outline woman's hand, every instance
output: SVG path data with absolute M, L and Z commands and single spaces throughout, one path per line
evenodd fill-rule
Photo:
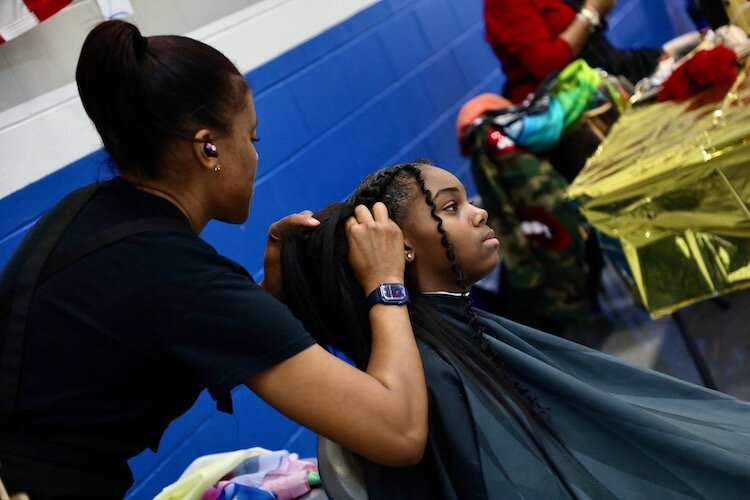
M 264 256 L 264 276 L 261 282 L 263 288 L 277 299 L 283 302 L 284 298 L 282 281 L 280 260 L 281 254 L 281 241 L 288 231 L 295 227 L 306 227 L 313 228 L 318 226 L 320 222 L 312 216 L 312 211 L 306 210 L 301 212 L 289 215 L 272 224 L 269 228 L 266 246 Z
M 357 278 L 367 294 L 376 288 L 380 283 L 393 282 L 403 283 L 405 262 L 404 253 L 403 235 L 399 227 L 389 218 L 386 206 L 379 201 L 373 207 L 371 211 L 363 205 L 356 206 L 353 217 L 348 220 L 345 227 L 349 248 L 349 261 Z

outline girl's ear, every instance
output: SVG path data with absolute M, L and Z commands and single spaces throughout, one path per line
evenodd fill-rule
M 413 262 L 415 259 L 415 253 L 413 247 L 408 240 L 404 239 L 404 246 L 405 260 L 407 264 Z

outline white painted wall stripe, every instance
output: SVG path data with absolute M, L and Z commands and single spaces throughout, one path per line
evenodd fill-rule
M 22 0 L 7 0 L 0 5 L 0 35 L 6 42 L 16 37 L 37 25 L 39 21 L 35 14 L 30 11 Z
M 0 199 L 66 166 L 101 147 L 100 139 L 84 111 L 77 94 L 77 86 L 73 83 L 0 113 Z M 210 44 L 223 52 L 245 73 L 256 68 L 379 1 L 374 0 L 265 0 L 194 31 L 187 35 Z

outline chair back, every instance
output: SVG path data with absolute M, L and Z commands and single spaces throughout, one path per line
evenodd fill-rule
M 328 497 L 334 500 L 368 500 L 365 477 L 361 458 L 338 444 L 322 436 L 318 436 L 317 449 L 318 468 L 320 473 L 322 485 Z

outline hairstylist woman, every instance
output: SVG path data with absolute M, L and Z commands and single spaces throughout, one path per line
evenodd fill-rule
M 142 37 L 135 25 L 109 20 L 96 27 L 83 44 L 76 75 L 81 100 L 121 176 L 73 193 L 56 206 L 33 228 L 0 276 L 0 293 L 13 297 L 11 311 L 0 323 L 0 457 L 2 478 L 11 491 L 26 491 L 32 497 L 121 497 L 133 481 L 125 460 L 147 447 L 155 447 L 170 421 L 188 409 L 205 387 L 216 400 L 225 402 L 231 389 L 242 382 L 286 415 L 374 461 L 392 465 L 416 464 L 423 453 L 427 428 L 426 395 L 423 373 L 405 306 L 377 305 L 371 310 L 372 354 L 365 373 L 341 362 L 316 344 L 290 312 L 259 286 L 243 268 L 218 253 L 197 236 L 211 218 L 238 224 L 247 219 L 258 157 L 254 147 L 257 119 L 248 83 L 224 55 L 199 41 L 177 36 Z M 403 282 L 402 234 L 381 203 L 370 210 L 360 206 L 347 225 L 351 262 L 365 291 L 385 282 Z M 280 235 L 291 226 L 318 224 L 307 212 L 285 218 L 270 228 L 264 287 L 271 292 L 281 290 L 278 262 Z
M 612 46 L 603 32 L 607 16 L 614 5 L 616 0 L 484 0 L 484 17 L 487 40 L 501 63 L 506 79 L 504 95 L 513 102 L 520 102 L 542 82 L 552 71 L 561 70 L 576 58 L 583 58 L 590 66 L 602 68 L 614 75 L 623 75 L 634 83 L 653 72 L 662 53 L 661 49 L 646 48 L 631 50 L 618 49 Z

